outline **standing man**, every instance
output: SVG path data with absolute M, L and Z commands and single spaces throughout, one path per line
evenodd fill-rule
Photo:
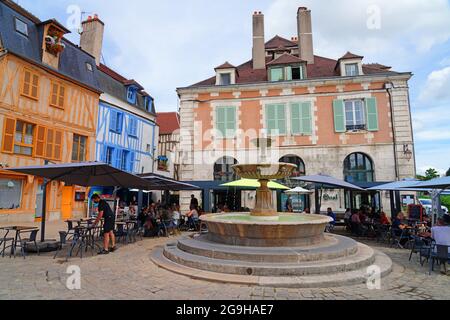
M 190 208 L 192 208 L 194 206 L 195 209 L 198 210 L 199 204 L 198 200 L 193 193 L 191 196 Z
M 96 220 L 93 226 L 97 226 L 101 219 L 104 219 L 103 229 L 104 235 L 104 246 L 103 250 L 98 253 L 104 255 L 108 254 L 116 250 L 116 245 L 114 232 L 115 222 L 115 217 L 113 212 L 110 207 L 106 201 L 102 200 L 98 194 L 94 194 L 91 199 L 96 204 L 98 204 L 98 215 Z M 109 245 L 111 239 L 112 247 L 109 249 Z

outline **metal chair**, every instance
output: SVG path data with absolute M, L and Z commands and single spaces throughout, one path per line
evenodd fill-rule
M 447 271 L 446 263 L 450 261 L 450 257 L 449 250 L 450 246 L 442 245 L 438 245 L 434 242 L 431 247 L 430 254 L 429 268 L 429 272 L 430 276 L 433 270 L 434 272 L 434 266 L 436 261 L 438 261 L 440 265 L 444 263 L 444 269 L 446 273 Z
M 64 246 L 67 242 L 68 232 L 62 231 L 59 232 L 60 240 L 57 251 L 56 251 L 54 256 L 53 259 L 57 259 L 56 258 L 58 254 L 63 248 Z
M 411 243 L 412 243 L 411 253 L 410 254 L 409 261 L 413 260 L 412 259 L 413 254 L 419 254 L 419 257 L 420 263 L 423 267 L 423 264 L 426 259 L 422 260 L 423 257 L 427 257 L 430 247 L 424 240 L 424 239 L 418 236 L 413 235 Z
M 37 228 L 36 230 L 28 231 L 30 233 L 29 238 L 22 239 L 19 234 L 19 241 L 18 245 L 20 246 L 22 255 L 25 260 L 26 253 L 25 253 L 27 249 L 29 244 L 34 244 L 34 247 L 38 255 L 40 255 L 39 248 L 37 244 L 37 235 L 39 231 Z M 14 250 L 14 258 L 16 253 L 17 249 L 17 244 Z
M 6 234 L 1 237 L 0 238 L 0 246 L 3 246 L 3 248 L 0 252 L 2 256 L 3 258 L 5 254 L 5 250 L 9 248 L 12 248 L 13 244 L 15 239 L 13 238 L 7 238 L 7 234 Z M 11 252 L 10 250 L 9 257 L 11 257 Z M 7 243 L 10 243 L 8 246 Z
M 406 229 L 400 230 L 402 229 L 391 228 L 391 233 L 390 231 L 391 239 L 391 249 L 395 244 L 398 248 L 403 249 L 405 249 L 406 248 L 411 239 L 410 235 L 408 230 Z M 407 241 L 404 246 L 400 243 L 407 238 Z M 400 235 L 397 235 L 398 231 L 401 231 Z

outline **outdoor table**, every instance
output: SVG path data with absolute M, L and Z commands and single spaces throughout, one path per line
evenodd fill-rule
M 82 257 L 82 251 L 83 249 L 87 252 L 90 247 L 93 250 L 97 249 L 95 248 L 101 249 L 101 248 L 95 241 L 94 234 L 96 227 L 91 227 L 80 226 L 73 228 L 75 229 L 75 233 L 74 237 L 72 241 L 71 247 L 69 251 L 68 256 L 72 257 L 72 254 L 74 249 L 77 244 L 79 244 L 79 250 L 81 253 L 81 259 Z M 81 239 L 81 243 L 79 243 L 80 238 Z M 85 248 L 83 248 L 83 243 L 85 246 Z M 86 240 L 85 242 L 83 241 Z M 77 254 L 78 256 L 78 251 Z
M 5 238 L 8 236 L 9 232 L 15 232 L 14 241 L 12 246 L 11 247 L 11 254 L 15 255 L 18 241 L 22 242 L 21 234 L 24 233 L 30 232 L 38 229 L 37 227 L 19 226 L 11 226 L 7 227 L 0 227 L 0 230 L 4 230 L 6 231 Z

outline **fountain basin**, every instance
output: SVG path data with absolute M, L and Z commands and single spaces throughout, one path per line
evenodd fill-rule
M 202 215 L 201 220 L 207 224 L 208 228 L 207 238 L 211 241 L 223 244 L 242 246 L 265 247 L 283 247 L 308 246 L 320 244 L 325 242 L 324 230 L 328 224 L 333 220 L 329 217 L 318 215 L 294 214 L 279 213 L 276 217 L 273 217 L 269 220 L 262 218 L 252 216 L 248 213 L 233 213 L 229 214 Z

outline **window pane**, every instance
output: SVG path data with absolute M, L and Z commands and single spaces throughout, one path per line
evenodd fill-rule
M 13 179 L 0 179 L 0 209 L 16 209 L 20 208 L 22 193 L 22 181 Z
M 231 74 L 229 73 L 223 73 L 225 74 L 220 74 L 220 84 L 223 85 L 227 85 L 231 84 Z
M 270 70 L 271 74 L 271 81 L 280 81 L 284 80 L 283 77 L 283 69 L 281 68 L 273 68 Z
M 15 25 L 16 31 L 20 32 L 20 33 L 28 36 L 28 28 L 27 24 L 20 20 L 16 18 L 15 21 Z
M 345 65 L 346 75 L 349 76 L 354 76 L 358 75 L 358 64 L 347 64 Z

